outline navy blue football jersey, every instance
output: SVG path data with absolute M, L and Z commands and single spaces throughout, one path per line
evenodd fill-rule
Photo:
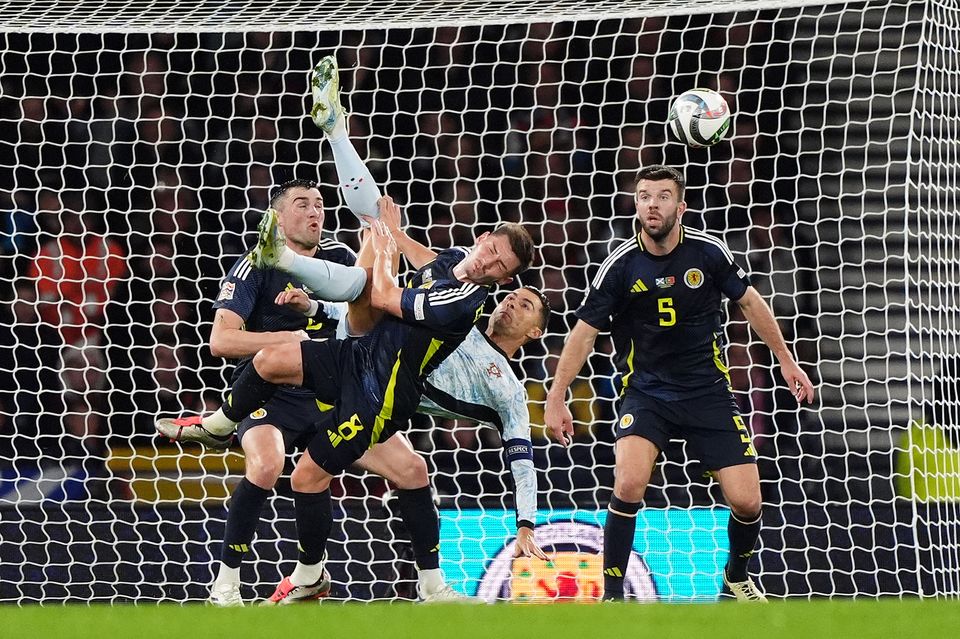
M 386 315 L 368 335 L 357 339 L 362 348 L 354 349 L 357 356 L 364 358 L 359 367 L 365 392 L 375 403 L 371 407 L 382 420 L 405 421 L 416 412 L 423 392 L 425 378 L 465 339 L 480 315 L 489 292 L 489 287 L 457 281 L 451 270 L 468 254 L 464 248 L 453 248 L 441 252 L 434 261 L 420 268 L 409 280 L 401 298 L 402 318 Z M 375 429 L 374 442 L 386 436 Z
M 750 285 L 746 272 L 736 264 L 730 251 L 722 241 L 703 232 L 681 226 L 680 243 L 669 255 L 654 256 L 644 248 L 639 235 L 619 245 L 601 265 L 576 316 L 600 331 L 610 330 L 616 350 L 616 362 L 622 376 L 623 388 L 630 388 L 667 400 L 678 400 L 730 386 L 724 354 L 725 342 L 721 320 L 721 293 L 732 300 L 740 300 Z
M 336 334 L 337 320 L 329 318 L 324 312 L 322 303 L 316 315 L 312 319 L 288 307 L 276 305 L 274 301 L 281 291 L 296 288 L 302 289 L 315 299 L 308 287 L 295 277 L 282 271 L 273 269 L 257 269 L 247 257 L 249 251 L 238 259 L 225 278 L 214 305 L 215 309 L 223 308 L 231 311 L 243 318 L 245 331 L 262 332 L 306 330 L 315 339 L 332 337 Z M 356 261 L 356 255 L 346 244 L 324 238 L 320 243 L 314 257 L 327 260 L 352 267 Z M 237 376 L 252 358 L 246 358 L 238 363 L 233 376 Z

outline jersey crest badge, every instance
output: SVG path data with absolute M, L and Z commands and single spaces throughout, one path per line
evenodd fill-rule
M 422 280 L 424 283 L 433 282 L 432 272 L 432 268 L 426 268 L 422 274 Z
M 668 277 L 656 278 L 655 282 L 657 287 L 661 289 L 672 288 L 675 284 L 676 277 L 672 276 L 666 276 Z
M 692 268 L 687 270 L 684 276 L 684 280 L 687 286 L 692 289 L 697 289 L 703 284 L 704 278 L 702 271 L 696 268 Z
M 234 282 L 225 282 L 222 287 L 219 294 L 218 293 L 217 301 L 225 301 L 234 299 L 235 288 L 236 286 Z
M 502 371 L 496 363 L 490 363 L 490 365 L 486 368 L 486 372 L 489 377 L 493 377 L 500 378 L 502 377 Z
M 621 429 L 625 429 L 630 427 L 634 421 L 634 416 L 631 414 L 624 414 L 620 420 L 619 424 Z
M 262 419 L 267 416 L 267 411 L 263 408 L 259 408 L 250 414 L 251 419 Z

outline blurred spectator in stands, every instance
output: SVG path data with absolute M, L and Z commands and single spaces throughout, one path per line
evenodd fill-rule
M 28 277 L 34 281 L 39 315 L 42 323 L 59 328 L 63 344 L 83 348 L 101 345 L 105 307 L 117 285 L 127 272 L 125 252 L 119 242 L 103 235 L 102 216 L 83 212 L 83 197 L 80 191 L 63 193 L 64 206 L 60 210 L 61 231 L 57 236 L 43 244 L 28 271 Z M 42 199 L 47 207 L 54 201 L 46 194 Z
M 4 397 L 0 397 L 0 470 L 4 469 L 12 465 L 17 452 L 16 431 L 14 427 L 14 415 L 12 411 L 8 406 L 7 402 Z
M 34 459 L 46 457 L 61 458 L 65 451 L 65 406 L 72 402 L 105 402 L 107 361 L 104 346 L 105 311 L 117 286 L 126 276 L 125 252 L 120 243 L 105 234 L 102 213 L 87 212 L 82 192 L 44 190 L 38 197 L 38 219 L 48 236 L 26 270 L 27 277 L 18 283 L 12 313 L 14 322 L 9 336 L 14 348 L 11 387 L 16 389 L 15 413 L 16 431 L 34 441 L 18 452 Z
M 14 275 L 23 271 L 26 265 L 22 263 L 29 255 L 33 255 L 36 249 L 38 226 L 35 213 L 22 207 L 26 203 L 18 201 L 18 194 L 5 190 L 0 190 L 0 255 L 3 259 L 0 263 L 0 279 L 7 280 L 13 279 Z

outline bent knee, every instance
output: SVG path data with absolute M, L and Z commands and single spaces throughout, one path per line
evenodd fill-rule
M 253 358 L 253 363 L 257 372 L 264 380 L 276 383 L 280 383 L 295 375 L 298 371 L 301 358 L 300 344 L 285 344 L 268 347 L 259 351 Z
M 316 466 L 309 468 L 305 468 L 302 464 L 298 464 L 291 475 L 291 487 L 293 491 L 314 493 L 326 490 L 329 486 L 329 476 Z
M 407 490 L 422 488 L 429 485 L 429 477 L 426 463 L 420 455 L 413 453 L 410 458 L 409 463 L 404 465 L 403 470 L 399 472 L 393 480 L 398 489 Z
M 642 501 L 650 479 L 650 474 L 632 468 L 622 467 L 617 469 L 614 484 L 614 494 L 620 499 L 626 502 L 633 503 Z
M 625 502 L 632 503 L 637 503 L 643 501 L 645 491 L 645 487 L 638 484 L 625 484 L 614 490 L 614 494 L 620 499 Z
M 283 470 L 284 462 L 282 457 L 278 458 L 265 456 L 256 458 L 247 458 L 245 474 L 248 481 L 264 489 L 272 489 L 275 485 Z
M 762 510 L 762 495 L 758 485 L 753 488 L 743 487 L 739 490 L 731 491 L 726 496 L 729 506 L 733 514 L 741 521 L 748 522 L 755 520 Z
M 729 505 L 732 512 L 738 519 L 744 522 L 752 522 L 760 515 L 762 508 L 762 499 L 760 495 L 745 497 L 740 497 L 730 502 Z

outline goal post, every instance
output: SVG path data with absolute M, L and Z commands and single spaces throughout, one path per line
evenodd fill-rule
M 909 177 L 906 202 L 905 236 L 909 381 L 909 396 L 917 408 L 906 436 L 896 476 L 902 487 L 900 493 L 914 498 L 918 534 L 917 552 L 922 593 L 929 596 L 947 593 L 955 598 L 960 577 L 960 555 L 956 549 L 960 531 L 960 438 L 957 433 L 960 422 L 957 348 L 958 306 L 957 285 L 958 259 L 952 242 L 957 233 L 957 182 L 960 171 L 957 115 L 960 102 L 952 89 L 960 76 L 957 48 L 948 44 L 960 22 L 960 4 L 952 2 L 926 4 L 911 115 L 912 130 L 909 142 Z
M 0 603 L 201 601 L 206 597 L 223 532 L 228 494 L 242 475 L 243 456 L 171 445 L 152 436 L 154 416 L 212 410 L 224 396 L 231 367 L 206 348 L 219 281 L 249 243 L 271 186 L 291 178 L 319 178 L 326 205 L 325 233 L 356 248 L 358 223 L 339 201 L 331 152 L 307 116 L 309 70 L 321 55 L 337 54 L 351 137 L 382 189 L 402 204 L 411 236 L 438 248 L 464 243 L 501 221 L 523 222 L 540 247 L 538 262 L 520 281 L 543 288 L 555 311 L 545 338 L 522 349 L 516 366 L 528 390 L 539 488 L 538 538 L 557 559 L 547 564 L 513 559 L 513 486 L 494 430 L 465 422 L 416 417 L 409 438 L 428 463 L 442 516 L 442 569 L 458 591 L 487 598 L 527 601 L 595 597 L 601 584 L 602 527 L 612 485 L 616 382 L 605 335 L 571 390 L 576 433 L 569 450 L 548 443 L 542 423 L 545 392 L 588 282 L 616 242 L 635 233 L 632 191 L 636 169 L 652 162 L 682 167 L 688 180 L 686 223 L 723 239 L 774 310 L 800 364 L 814 379 L 819 397 L 813 407 L 797 407 L 768 351 L 730 304 L 726 355 L 733 385 L 757 446 L 764 499 L 764 531 L 751 570 L 769 596 L 798 597 L 960 596 L 960 483 L 957 216 L 960 4 L 955 0 L 883 0 L 854 3 L 623 1 L 298 2 L 182 3 L 143 0 L 129 3 L 41 2 L 0 6 L 0 275 L 6 292 L 0 329 Z M 641 511 L 627 588 L 640 600 L 707 601 L 718 598 L 726 552 L 726 511 L 718 490 L 679 440 L 665 450 Z M 350 472 L 335 484 L 335 526 L 329 549 L 337 599 L 414 599 L 412 554 L 385 481 Z M 244 597 L 266 597 L 296 559 L 292 501 L 281 480 L 243 569 Z M 698 85 L 720 91 L 734 112 L 731 134 L 714 148 L 691 149 L 667 137 L 666 118 L 671 98 Z

